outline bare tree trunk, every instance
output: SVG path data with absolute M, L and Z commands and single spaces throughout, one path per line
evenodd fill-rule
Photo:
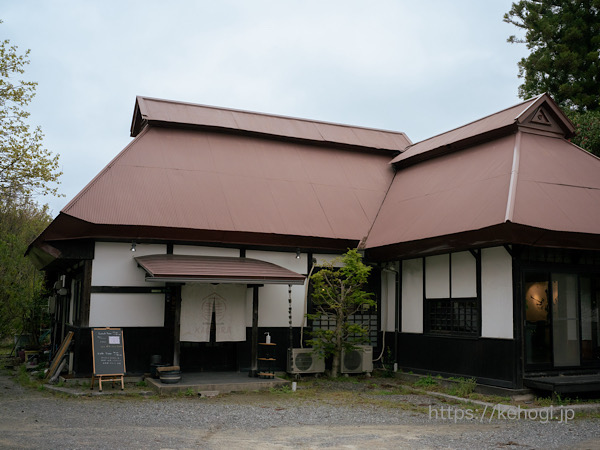
M 331 377 L 335 378 L 339 376 L 341 360 L 341 355 L 343 346 L 342 335 L 343 322 L 342 321 L 341 314 L 337 314 L 336 321 L 335 349 L 335 352 L 333 356 L 332 363 Z

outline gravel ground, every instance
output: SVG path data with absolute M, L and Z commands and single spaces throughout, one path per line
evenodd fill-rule
M 428 409 L 450 408 L 443 400 L 425 395 L 387 395 L 364 389 L 364 384 L 338 383 L 334 389 L 323 387 L 320 395 L 302 395 L 302 389 L 295 393 L 256 392 L 222 395 L 213 398 L 191 397 L 168 398 L 110 395 L 77 398 L 20 387 L 5 374 L 0 376 L 0 448 L 24 448 L 158 448 L 163 449 L 188 448 L 228 449 L 235 448 L 409 448 L 413 449 L 444 448 L 478 449 L 485 448 L 600 448 L 600 418 L 578 418 L 567 423 L 555 421 L 493 419 L 449 420 L 430 418 Z M 454 405 L 464 412 L 467 406 Z

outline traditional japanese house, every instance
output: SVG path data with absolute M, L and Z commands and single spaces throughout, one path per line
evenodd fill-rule
M 378 301 L 377 311 L 367 311 L 354 319 L 372 326 L 371 342 L 377 356 L 387 349 L 402 370 L 476 378 L 482 383 L 511 388 L 521 387 L 538 374 L 597 372 L 600 368 L 600 159 L 568 142 L 575 129 L 549 96 L 542 95 L 465 126 L 413 145 L 403 133 L 363 128 L 140 97 L 136 101 L 131 129 L 132 141 L 62 211 L 30 247 L 29 254 L 46 273 L 49 285 L 55 288 L 53 342 L 58 344 L 68 330 L 76 332 L 70 368 L 80 374 L 91 372 L 90 327 L 123 327 L 129 372 L 144 372 L 153 353 L 188 370 L 256 370 L 256 342 L 268 331 L 277 344 L 278 368 L 284 370 L 287 347 L 298 347 L 305 327 L 329 325 L 305 323 L 304 315 L 311 307 L 307 278 L 315 265 L 358 247 L 373 268 L 370 286 Z

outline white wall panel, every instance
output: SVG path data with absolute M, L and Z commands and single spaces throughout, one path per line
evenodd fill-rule
M 451 282 L 452 298 L 471 297 L 477 297 L 477 267 L 475 257 L 469 252 L 460 252 L 451 254 Z
M 265 285 L 259 288 L 259 327 L 289 327 L 288 300 L 288 285 Z M 295 284 L 292 288 L 292 321 L 294 327 L 300 327 L 304 318 L 304 286 Z M 246 311 L 246 326 L 252 327 L 252 314 L 253 292 L 253 288 L 248 288 L 246 295 L 247 302 Z
M 240 250 L 233 248 L 208 247 L 204 246 L 179 245 L 173 245 L 173 253 L 179 255 L 189 255 L 212 256 L 235 257 L 240 257 Z
M 300 258 L 296 258 L 296 252 L 277 252 L 269 251 L 247 250 L 246 253 L 246 257 L 269 262 L 280 266 L 297 273 L 303 274 L 307 274 L 307 253 L 300 253 Z
M 131 252 L 131 243 L 96 242 L 94 259 L 92 263 L 92 286 L 150 286 L 145 280 L 145 271 L 138 267 L 134 257 L 153 254 L 166 254 L 166 246 L 155 244 L 150 245 L 144 244 L 136 244 L 136 252 Z M 151 286 L 162 286 L 165 284 L 153 282 Z
M 402 313 L 401 332 L 423 333 L 423 270 L 422 259 L 407 260 L 402 262 Z
M 512 267 L 512 259 L 504 247 L 496 247 L 482 250 L 482 303 L 481 307 L 482 321 L 482 337 L 499 338 L 513 338 L 513 290 Z
M 427 257 L 425 261 L 426 273 L 426 277 L 425 281 L 426 285 L 426 298 L 430 299 L 439 298 L 450 298 L 450 285 L 449 254 Z
M 89 327 L 164 327 L 164 294 L 160 293 L 156 294 L 96 294 L 91 294 L 90 313 Z

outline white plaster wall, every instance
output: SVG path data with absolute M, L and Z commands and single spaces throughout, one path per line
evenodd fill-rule
M 426 271 L 426 277 L 425 281 L 426 285 L 426 298 L 430 299 L 439 298 L 450 298 L 450 281 L 449 258 L 449 254 L 442 255 L 427 257 L 425 261 Z
M 246 253 L 246 257 L 249 258 L 265 261 L 275 264 L 300 274 L 307 274 L 307 253 L 300 253 L 300 258 L 296 258 L 296 252 L 277 252 L 269 251 L 247 250 Z
M 240 250 L 233 248 L 207 247 L 203 246 L 179 245 L 173 245 L 173 254 L 182 255 L 189 255 L 212 256 L 235 257 L 240 257 Z
M 259 322 L 258 327 L 289 327 L 289 318 L 288 285 L 268 284 L 259 288 L 259 309 L 258 316 Z M 304 285 L 292 285 L 292 322 L 294 327 L 301 327 L 304 317 Z M 247 303 L 246 310 L 246 326 L 252 327 L 252 320 L 253 288 L 248 288 L 246 294 L 246 299 Z
M 164 293 L 150 294 L 91 294 L 90 315 L 89 327 L 160 327 L 164 326 Z
M 477 270 L 475 257 L 469 252 L 460 252 L 451 254 L 451 281 L 452 298 L 471 297 L 477 297 Z
M 164 283 L 153 282 L 151 285 L 145 281 L 145 271 L 138 267 L 134 257 L 153 254 L 166 254 L 166 246 L 155 244 L 136 244 L 136 252 L 131 252 L 131 243 L 96 242 L 94 259 L 92 265 L 92 286 L 163 286 Z
M 482 302 L 481 306 L 482 322 L 482 337 L 513 339 L 513 290 L 512 267 L 512 259 L 504 247 L 495 247 L 482 250 Z
M 423 274 L 422 259 L 418 259 L 407 260 L 402 262 L 402 301 L 401 305 L 402 311 L 401 332 L 423 333 Z

